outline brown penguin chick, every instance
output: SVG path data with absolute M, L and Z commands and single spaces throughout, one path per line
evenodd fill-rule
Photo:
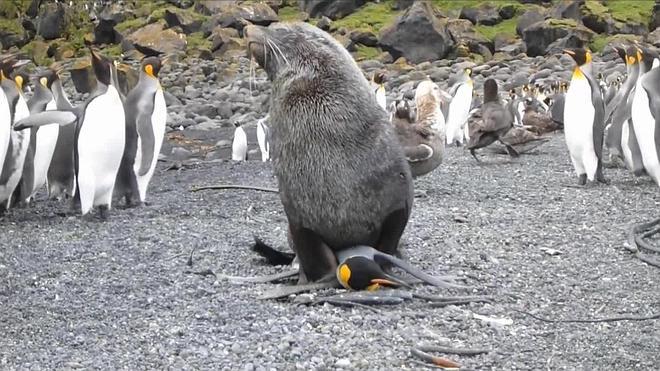
M 409 123 L 401 119 L 394 122 L 398 138 L 403 147 L 406 158 L 410 166 L 413 177 L 424 175 L 432 171 L 442 163 L 444 155 L 444 142 L 445 138 L 444 119 L 441 110 L 441 99 L 438 86 L 430 80 L 424 80 L 417 87 L 416 96 L 417 115 L 415 123 Z
M 512 128 L 514 119 L 511 111 L 504 107 L 501 103 L 498 94 L 498 89 L 497 82 L 493 79 L 487 79 L 484 84 L 484 102 L 481 108 L 482 119 L 481 123 L 474 126 L 470 135 L 470 140 L 467 147 L 470 151 L 471 155 L 479 162 L 480 162 L 474 150 L 485 147 L 497 141 L 501 142 L 507 149 L 510 156 L 517 157 L 518 155 L 517 151 L 507 143 L 502 140 L 502 137 Z
M 560 129 L 559 124 L 553 120 L 552 116 L 545 113 L 539 112 L 538 108 L 531 99 L 526 100 L 525 112 L 523 118 L 523 124 L 525 128 L 538 135 L 553 132 Z

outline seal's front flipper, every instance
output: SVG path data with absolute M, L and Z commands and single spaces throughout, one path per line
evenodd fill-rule
M 318 234 L 308 229 L 295 226 L 289 224 L 291 246 L 294 251 L 299 262 L 300 270 L 300 277 L 299 284 L 304 284 L 308 282 L 318 282 L 329 277 L 335 277 L 335 273 L 337 268 L 337 259 L 334 253 Z

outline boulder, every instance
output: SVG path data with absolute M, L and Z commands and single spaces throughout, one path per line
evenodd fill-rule
M 52 4 L 47 4 L 43 7 L 38 27 L 38 34 L 46 40 L 51 40 L 63 37 L 65 31 L 66 31 L 69 21 L 69 17 L 65 5 L 61 3 L 56 3 Z
M 656 47 L 660 47 L 660 28 L 656 28 L 653 32 L 649 33 L 646 37 L 646 42 L 650 43 Z
M 528 10 L 524 13 L 518 18 L 518 22 L 516 26 L 516 33 L 522 37 L 524 31 L 532 25 L 545 19 L 545 11 L 539 8 L 537 9 L 532 9 Z
M 135 17 L 135 15 L 129 8 L 124 5 L 115 2 L 105 5 L 103 9 L 102 9 L 98 18 L 103 19 L 110 19 L 114 20 L 116 24 L 118 24 L 127 20 Z
M 120 63 L 117 68 L 117 74 L 119 86 L 120 91 L 126 96 L 133 88 L 137 83 L 139 79 L 139 75 L 138 71 L 134 69 L 128 64 Z
M 332 25 L 332 20 L 325 16 L 322 16 L 320 20 L 318 22 L 316 26 L 322 30 L 327 31 L 329 31 Z
M 167 0 L 168 3 L 180 8 L 184 9 L 192 7 L 194 4 L 194 0 Z
M 101 18 L 94 28 L 94 44 L 117 44 L 121 42 L 122 36 L 119 32 L 115 30 L 116 23 L 114 19 L 105 19 Z
M 564 38 L 570 35 L 575 36 L 564 40 L 573 44 L 578 39 L 585 45 L 590 41 L 594 34 L 592 31 L 583 26 L 577 24 L 572 20 L 563 20 L 549 19 L 544 21 L 535 23 L 527 28 L 523 33 L 523 40 L 526 46 L 527 54 L 532 57 L 545 55 L 547 51 L 548 46 L 557 40 Z
M 207 38 L 214 28 L 219 26 L 224 27 L 229 27 L 234 28 L 240 31 L 249 23 L 263 26 L 267 26 L 279 20 L 277 13 L 265 3 L 257 3 L 237 5 L 230 2 L 224 2 L 218 1 L 216 5 L 218 10 L 210 19 L 203 24 L 202 31 Z
M 417 63 L 444 58 L 452 50 L 454 43 L 447 29 L 448 18 L 438 19 L 430 2 L 416 2 L 400 16 L 399 16 L 393 24 L 382 29 L 379 36 L 381 48 L 389 52 L 395 60 L 403 56 L 408 62 Z
M 558 19 L 573 19 L 579 21 L 582 17 L 581 10 L 586 1 L 582 0 L 562 0 L 554 6 L 550 12 L 551 17 Z
M 653 8 L 651 20 L 649 26 L 649 30 L 652 31 L 656 30 L 660 25 L 660 0 L 656 0 Z
M 193 19 L 191 16 L 187 15 L 180 11 L 179 12 L 166 9 L 164 15 L 164 19 L 168 27 L 175 27 L 180 26 L 183 32 L 187 34 L 198 32 L 201 28 L 203 21 L 198 19 Z
M 524 44 L 521 40 L 509 35 L 503 34 L 498 34 L 494 39 L 493 44 L 495 52 L 499 52 L 510 53 L 510 55 L 516 55 L 520 53 L 524 53 L 526 50 Z
M 404 10 L 410 7 L 411 7 L 414 2 L 414 0 L 395 0 L 395 1 L 391 3 L 391 8 L 394 10 Z
M 353 13 L 358 8 L 364 4 L 366 0 L 339 0 L 341 1 L 333 0 L 298 0 L 300 10 L 304 11 L 311 17 L 316 17 L 325 16 L 333 20 L 337 20 Z
M 615 29 L 614 21 L 610 14 L 607 12 L 607 8 L 598 2 L 589 2 L 584 5 L 583 13 L 581 20 L 584 26 L 592 30 L 597 33 L 604 33 L 611 34 Z
M 137 30 L 124 39 L 131 43 L 150 48 L 166 54 L 175 54 L 185 52 L 187 44 L 185 37 L 185 35 L 177 33 L 171 29 L 165 29 L 161 23 L 152 23 Z M 124 43 L 122 43 L 122 47 L 124 47 Z
M 477 8 L 472 8 L 466 7 L 462 8 L 459 18 L 469 20 L 473 25 L 480 24 L 490 26 L 500 23 L 502 20 L 497 6 L 489 3 L 485 3 Z
M 505 4 L 500 7 L 498 12 L 500 16 L 503 20 L 511 19 L 512 18 L 516 15 L 517 11 L 517 7 L 513 4 Z
M 235 48 L 240 47 L 240 43 L 233 42 L 239 38 L 239 34 L 237 30 L 230 28 L 216 27 L 211 34 L 208 39 L 212 42 L 211 50 L 214 54 L 219 55 L 223 53 L 231 48 Z
M 91 92 L 96 88 L 97 82 L 89 58 L 83 58 L 75 62 L 69 70 L 71 77 L 71 79 L 77 92 L 82 94 Z
M 370 47 L 376 47 L 378 44 L 378 40 L 375 34 L 369 31 L 361 31 L 357 30 L 350 33 L 349 37 L 354 43 L 359 44 Z
M 491 59 L 494 48 L 493 43 L 482 35 L 474 31 L 474 28 L 470 20 L 463 19 L 450 19 L 447 23 L 447 29 L 453 40 L 456 45 L 462 45 L 466 47 L 469 52 L 478 54 L 483 56 L 487 59 Z

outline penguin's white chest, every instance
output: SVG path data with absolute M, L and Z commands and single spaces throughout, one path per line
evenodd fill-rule
M 463 83 L 458 88 L 450 104 L 447 121 L 447 143 L 450 144 L 456 141 L 463 143 L 463 129 L 467 121 L 472 101 L 472 85 L 468 83 Z
M 641 84 L 641 80 L 639 80 L 635 89 L 635 94 L 632 105 L 632 121 L 641 153 L 644 166 L 649 174 L 655 179 L 656 183 L 660 184 L 660 165 L 655 144 L 655 120 L 650 110 L 648 94 Z
M 4 162 L 10 139 L 11 131 L 11 124 L 10 122 L 11 118 L 10 107 L 4 92 L 0 87 L 0 173 Z
M 595 110 L 591 97 L 591 88 L 586 78 L 573 78 L 565 97 L 564 110 L 564 129 L 567 146 L 572 155 L 578 155 L 587 152 L 593 152 L 594 148 L 593 135 L 593 130 Z
M 622 126 L 621 143 L 622 153 L 625 162 L 629 170 L 633 170 L 633 163 L 632 152 L 629 146 L 629 142 L 630 130 L 629 131 L 630 119 L 623 122 Z
M 387 111 L 385 90 L 383 86 L 379 86 L 376 90 L 376 98 L 378 105 L 382 107 L 384 109 L 383 110 Z
M 232 145 L 232 160 L 239 161 L 246 160 L 247 150 L 247 137 L 245 132 L 243 128 L 239 126 L 236 129 L 234 133 L 234 137 Z
M 36 135 L 36 144 L 34 160 L 34 181 L 31 197 L 42 186 L 45 184 L 48 170 L 55 148 L 59 134 L 59 125 L 55 124 L 45 125 L 39 128 Z M 57 108 L 54 100 L 52 100 L 46 105 L 46 110 L 54 110 Z
M 31 129 L 27 129 L 19 131 L 10 130 L 10 140 L 12 144 L 12 152 L 5 154 L 12 160 L 7 163 L 10 167 L 10 174 L 6 184 L 0 184 L 0 200 L 7 200 L 16 188 L 20 180 L 23 173 L 23 168 L 30 141 Z M 14 118 L 14 122 L 29 116 L 29 110 L 26 102 L 23 97 L 19 97 L 15 107 Z M 12 122 L 5 123 L 11 128 Z M 7 207 L 10 207 L 10 202 L 7 202 Z

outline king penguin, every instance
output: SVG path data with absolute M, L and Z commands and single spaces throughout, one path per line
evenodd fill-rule
M 18 185 L 22 176 L 25 158 L 28 150 L 30 138 L 30 129 L 22 132 L 11 131 L 7 152 L 2 167 L 0 178 L 0 214 L 10 208 L 12 203 L 12 196 Z M 10 113 L 11 119 L 7 125 L 11 127 L 12 123 L 29 116 L 29 111 L 26 100 L 23 95 L 24 83 L 28 77 L 25 74 L 14 69 L 30 61 L 20 61 L 12 60 L 3 63 L 1 75 L 2 79 L 1 85 L 9 103 Z
M 234 132 L 234 136 L 232 146 L 232 160 L 237 161 L 247 161 L 248 157 L 247 150 L 248 150 L 246 133 L 239 122 L 235 122 L 234 125 L 236 128 Z
M 649 49 L 638 47 L 638 58 L 640 61 L 640 72 L 636 84 L 631 110 L 632 126 L 634 130 L 641 153 L 644 167 L 646 171 L 654 180 L 656 184 L 660 185 L 660 73 L 658 55 Z
M 31 130 L 30 142 L 23 169 L 23 173 L 20 185 L 16 191 L 18 201 L 28 206 L 38 190 L 46 184 L 47 173 L 55 148 L 59 132 L 59 125 L 55 124 L 36 127 Z M 48 87 L 54 73 L 52 70 L 47 70 L 38 74 L 32 78 L 32 82 L 35 87 L 33 96 L 27 102 L 30 114 L 34 114 L 47 110 L 52 110 L 56 109 L 56 105 L 53 95 Z
M 47 178 L 48 194 L 50 199 L 58 199 L 66 197 L 73 197 L 75 193 L 75 170 L 74 149 L 76 125 L 66 125 L 64 126 L 59 126 L 59 131 L 55 148 L 47 174 Z M 59 65 L 53 65 L 50 69 L 52 72 L 51 77 L 48 81 L 48 86 L 54 98 L 57 110 L 66 111 L 73 111 L 73 107 L 66 95 L 60 78 L 61 68 Z
M 384 74 L 381 72 L 374 72 L 372 79 L 373 86 L 375 87 L 375 93 L 377 104 L 383 108 L 383 110 L 387 111 L 386 94 L 384 84 Z
M 17 122 L 14 126 L 14 130 L 20 131 L 26 128 L 46 125 L 54 122 L 63 125 L 76 124 L 76 131 L 74 152 L 76 183 L 76 189 L 73 206 L 79 202 L 82 215 L 86 216 L 93 207 L 98 207 L 101 219 L 106 220 L 111 207 L 114 185 L 125 147 L 125 114 L 121 98 L 116 85 L 116 67 L 113 61 L 91 48 L 92 66 L 98 81 L 97 88 L 83 104 L 70 111 L 53 110 L 39 113 Z
M 10 63 L 10 61 L 0 60 L 0 173 L 2 172 L 2 168 L 10 141 L 12 117 L 12 113 L 10 107 L 10 103 L 4 90 L 1 86 L 4 85 L 3 82 L 6 78 L 4 75 L 5 66 L 4 68 L 4 63 Z
M 471 78 L 472 72 L 471 68 L 466 68 L 460 76 L 459 79 L 450 91 L 453 97 L 449 106 L 446 129 L 446 143 L 451 144 L 462 145 L 464 140 L 469 140 L 469 134 L 467 130 L 467 122 L 472 104 L 473 92 L 473 83 Z
M 563 51 L 572 57 L 576 63 L 568 90 L 565 95 L 564 112 L 564 128 L 565 138 L 573 165 L 579 179 L 578 184 L 585 185 L 587 180 L 607 183 L 602 173 L 602 153 L 604 129 L 604 119 L 605 109 L 599 84 L 593 76 L 592 56 L 589 50 L 580 48 Z
M 269 115 L 257 121 L 257 139 L 260 149 L 263 163 L 270 159 L 270 129 L 267 122 Z
M 127 206 L 145 203 L 148 186 L 155 169 L 165 133 L 167 112 L 163 90 L 158 78 L 162 63 L 161 59 L 157 56 L 147 56 L 142 60 L 138 84 L 127 94 L 124 107 L 126 123 L 125 131 L 126 141 L 124 152 L 115 187 L 115 194 L 121 198 L 125 198 Z

